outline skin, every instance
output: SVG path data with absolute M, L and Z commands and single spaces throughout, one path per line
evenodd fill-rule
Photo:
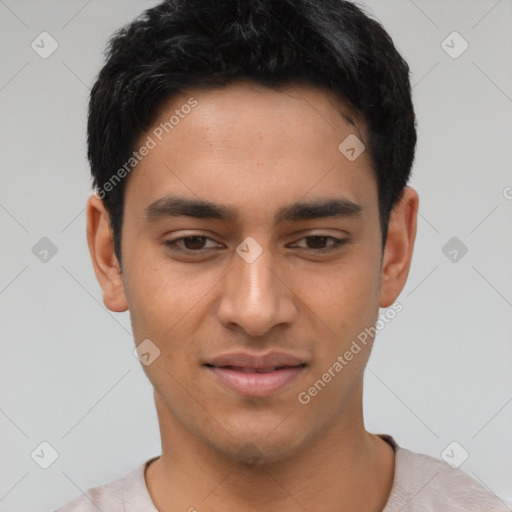
M 297 85 L 278 91 L 242 81 L 222 89 L 193 91 L 164 105 L 155 127 L 193 96 L 199 103 L 134 169 L 127 180 L 122 233 L 122 272 L 115 255 L 108 215 L 101 200 L 93 194 L 88 201 L 87 237 L 95 273 L 102 288 L 105 307 L 114 312 L 130 311 L 136 345 L 148 337 L 162 352 L 144 371 L 153 385 L 162 441 L 162 456 L 146 468 L 145 479 L 152 499 L 158 510 L 239 511 L 283 510 L 288 512 L 329 510 L 378 511 L 384 507 L 393 484 L 394 452 L 386 442 L 365 430 L 362 408 L 363 374 L 373 343 L 364 348 L 305 406 L 296 398 L 326 372 L 363 330 L 375 324 L 380 308 L 391 307 L 406 283 L 413 252 L 419 197 L 409 186 L 392 212 L 385 251 L 382 255 L 376 180 L 368 150 L 351 162 L 337 148 L 350 133 L 365 141 L 365 127 L 356 114 L 329 93 L 313 87 Z M 308 366 L 291 386 L 267 397 L 243 397 L 221 385 L 202 364 L 211 357 L 231 351 L 266 351 L 272 348 L 304 357 Z M 204 199 L 236 208 L 239 218 L 233 222 L 173 216 L 146 221 L 143 209 L 166 193 Z M 330 198 L 336 195 L 362 204 L 361 216 L 274 223 L 274 213 L 281 207 L 299 200 Z M 210 252 L 196 257 L 174 252 L 163 243 L 174 238 L 201 235 L 209 239 L 180 246 L 191 251 L 207 248 Z M 264 249 L 256 260 L 249 264 L 236 253 L 236 247 L 249 235 Z M 311 249 L 331 246 L 329 238 L 320 244 L 305 238 L 317 235 L 349 239 L 347 244 L 329 253 L 317 254 Z M 356 122 L 353 126 L 340 113 L 340 108 Z

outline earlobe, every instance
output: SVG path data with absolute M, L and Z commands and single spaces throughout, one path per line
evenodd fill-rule
M 124 291 L 124 286 L 121 272 L 118 260 L 115 254 L 114 247 L 113 234 L 110 225 L 110 219 L 107 211 L 101 199 L 95 195 L 91 195 L 88 200 L 87 205 L 87 240 L 94 270 L 99 283 L 103 291 L 103 301 L 105 306 L 110 310 L 116 312 L 121 312 L 126 311 L 128 307 Z
M 419 197 L 416 191 L 410 187 L 406 187 L 399 202 L 395 206 L 391 213 L 389 222 L 388 233 L 383 260 L 381 274 L 381 286 L 380 307 L 385 308 L 391 306 L 395 301 L 404 287 L 407 279 L 411 263 L 417 228 L 417 215 L 419 203 Z

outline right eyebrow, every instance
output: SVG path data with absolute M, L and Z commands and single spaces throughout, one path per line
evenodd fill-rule
M 236 212 L 232 207 L 217 204 L 207 201 L 194 199 L 178 196 L 165 196 L 158 199 L 145 208 L 144 213 L 145 218 L 149 221 L 168 216 L 186 216 L 201 219 L 215 219 L 227 221 L 234 221 L 237 217 Z

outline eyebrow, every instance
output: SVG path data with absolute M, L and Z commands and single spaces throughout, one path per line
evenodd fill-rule
M 232 222 L 236 221 L 238 217 L 237 211 L 230 206 L 214 203 L 209 201 L 193 199 L 180 196 L 164 196 L 149 204 L 144 211 L 144 216 L 147 221 L 153 221 L 165 217 L 185 216 L 200 219 L 208 219 Z M 303 202 L 296 202 L 280 208 L 275 215 L 274 223 L 279 223 L 285 221 L 300 221 L 331 217 L 360 217 L 363 209 L 362 205 L 345 198 L 334 197 L 334 198 L 317 199 Z

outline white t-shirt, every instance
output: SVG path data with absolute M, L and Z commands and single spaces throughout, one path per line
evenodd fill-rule
M 401 447 L 388 435 L 379 435 L 392 446 L 395 452 L 395 468 L 392 489 L 386 505 L 382 512 L 510 512 L 510 508 L 502 501 L 464 473 L 461 469 L 453 469 L 447 463 L 427 455 L 415 453 Z M 159 512 L 152 501 L 147 488 L 144 475 L 146 465 L 159 456 L 148 460 L 122 478 L 107 484 L 89 489 L 83 494 L 54 512 L 98 512 L 98 508 L 103 512 Z

